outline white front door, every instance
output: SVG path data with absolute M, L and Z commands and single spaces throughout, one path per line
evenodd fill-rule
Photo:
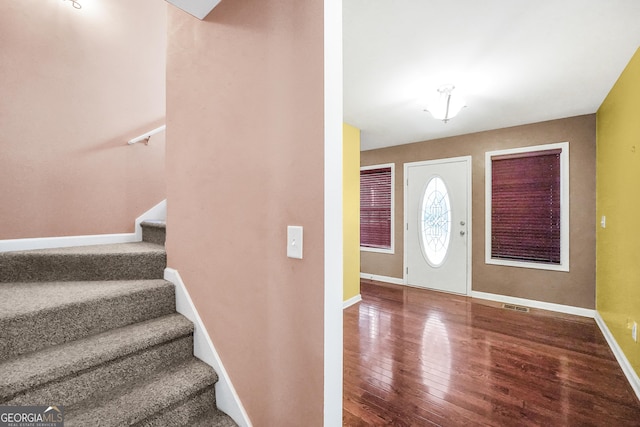
M 470 199 L 471 156 L 404 164 L 405 180 L 405 284 L 460 294 L 468 294 L 468 289 L 470 254 L 470 217 L 469 213 Z

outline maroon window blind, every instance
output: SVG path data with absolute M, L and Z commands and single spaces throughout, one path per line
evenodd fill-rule
M 548 150 L 491 157 L 492 180 L 491 217 L 492 258 L 545 263 L 550 264 L 560 264 L 560 159 L 561 149 Z
M 391 167 L 380 168 L 360 171 L 360 246 L 365 247 L 384 249 L 391 249 L 391 191 L 392 187 L 391 178 Z

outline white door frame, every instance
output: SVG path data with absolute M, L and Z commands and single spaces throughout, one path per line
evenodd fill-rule
M 404 185 L 403 186 L 403 280 L 404 286 L 409 286 L 407 272 L 407 232 L 408 220 L 407 216 L 408 206 L 408 196 L 407 192 L 408 186 L 408 168 L 412 166 L 426 166 L 438 164 L 465 161 L 467 166 L 467 192 L 466 196 L 468 213 L 467 244 L 467 283 L 465 295 L 470 295 L 472 290 L 472 226 L 473 222 L 472 209 L 472 156 L 462 156 L 458 157 L 404 163 L 403 174 Z

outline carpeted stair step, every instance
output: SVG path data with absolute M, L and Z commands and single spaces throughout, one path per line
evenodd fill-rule
M 0 364 L 0 405 L 27 405 L 36 402 L 55 402 L 61 405 L 68 406 L 97 394 L 106 392 L 113 388 L 118 388 L 129 382 L 143 379 L 157 371 L 193 357 L 193 323 L 176 313 L 170 315 L 127 326 L 17 357 Z
M 108 426 L 190 426 L 192 422 L 215 406 L 214 385 L 218 378 L 212 368 L 195 358 L 191 358 L 187 361 L 170 367 L 150 377 L 146 381 L 132 383 L 117 389 L 117 392 L 108 393 L 65 408 L 65 427 Z
M 148 220 L 144 221 L 140 224 L 142 228 L 142 239 L 143 241 L 157 244 L 161 245 L 165 245 L 166 235 L 166 222 L 162 220 Z
M 215 407 L 215 386 L 218 378 L 214 370 L 193 356 L 193 324 L 175 311 L 175 289 L 173 284 L 162 279 L 166 263 L 164 221 L 143 222 L 143 242 L 0 253 L 0 405 L 24 405 L 54 402 L 65 407 L 65 426 L 216 426 L 221 427 L 236 426 L 234 421 Z
M 193 395 L 190 398 L 182 400 L 168 409 L 142 421 L 135 426 L 154 427 L 179 426 L 186 426 L 191 427 L 194 422 L 206 411 L 210 411 L 210 408 L 215 408 L 215 388 L 209 387 L 201 392 Z
M 202 415 L 197 419 L 193 421 L 189 424 L 189 427 L 237 427 L 237 424 L 233 420 L 233 419 L 226 414 L 216 409 L 214 409 Z
M 174 285 L 164 280 L 154 280 L 134 281 L 125 280 L 121 281 L 9 283 L 0 284 L 0 363 L 12 357 L 85 337 L 116 328 L 162 316 L 175 312 L 175 292 Z
M 17 282 L 62 281 L 107 280 L 130 280 L 159 279 L 163 278 L 166 261 L 164 246 L 148 242 L 127 243 L 22 251 L 0 253 L 0 283 Z

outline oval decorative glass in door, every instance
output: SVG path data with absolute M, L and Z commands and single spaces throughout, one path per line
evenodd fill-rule
M 420 223 L 419 229 L 421 234 L 421 244 L 425 258 L 429 264 L 435 267 L 440 266 L 446 257 L 451 235 L 451 212 L 449 195 L 444 181 L 438 176 L 434 176 L 429 180 L 424 193 L 418 219 Z

